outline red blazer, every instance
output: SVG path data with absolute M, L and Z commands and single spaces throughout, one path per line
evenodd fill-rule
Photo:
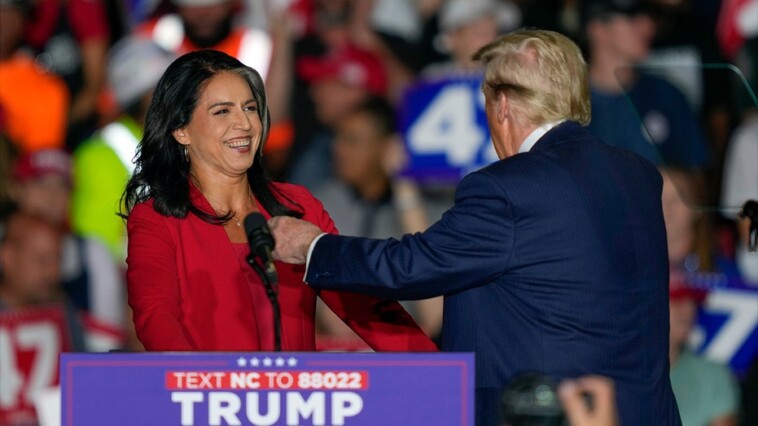
M 257 313 L 245 275 L 250 273 L 250 266 L 241 261 L 222 226 L 209 224 L 190 213 L 183 219 L 163 216 L 156 212 L 151 199 L 134 207 L 128 218 L 128 301 L 133 310 L 137 336 L 148 351 L 239 351 L 274 350 L 259 343 L 258 325 L 267 326 L 273 322 L 270 316 Z M 279 278 L 279 298 L 282 320 L 282 349 L 286 351 L 315 351 L 315 304 L 317 295 L 352 329 L 375 350 L 390 351 L 432 351 L 437 349 L 398 303 L 351 293 L 313 290 L 303 283 L 304 267 L 276 262 Z M 303 219 L 314 223 L 326 232 L 336 233 L 336 228 L 321 203 L 304 188 L 288 184 L 274 183 L 275 187 L 304 210 Z M 192 202 L 204 211 L 213 212 L 209 203 L 194 186 L 190 185 Z M 271 216 L 260 208 L 266 219 Z

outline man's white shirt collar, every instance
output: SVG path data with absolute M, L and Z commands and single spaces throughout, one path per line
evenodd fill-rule
M 526 138 L 522 143 L 519 148 L 518 153 L 522 153 L 529 152 L 539 139 L 543 137 L 549 130 L 565 121 L 566 120 L 560 120 L 558 121 L 544 124 L 538 127 L 526 137 Z

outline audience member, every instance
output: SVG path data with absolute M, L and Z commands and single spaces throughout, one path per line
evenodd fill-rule
M 98 101 L 105 79 L 106 58 L 110 39 L 110 35 L 103 0 L 38 0 L 33 2 L 34 10 L 26 34 L 26 41 L 35 52 L 37 61 L 44 67 L 62 78 L 68 87 L 71 98 L 66 141 L 67 149 L 72 150 L 95 130 L 97 123 L 97 111 Z
M 81 351 L 85 349 L 81 324 L 75 310 L 66 297 L 61 285 L 60 264 L 62 237 L 60 230 L 46 220 L 26 213 L 15 211 L 9 215 L 5 223 L 6 232 L 0 239 L 0 323 L 4 338 L 1 342 L 3 374 L 0 389 L 0 424 L 7 426 L 30 426 L 38 424 L 33 402 L 36 392 L 57 384 L 57 358 L 61 351 Z M 44 337 L 43 345 L 29 344 L 28 337 L 36 338 Z M 26 329 L 26 342 L 15 337 L 22 333 L 22 328 Z
M 699 270 L 711 268 L 710 253 L 702 253 L 697 251 L 698 244 L 697 223 L 704 218 L 696 212 L 695 208 L 700 207 L 702 198 L 695 184 L 694 175 L 686 170 L 674 168 L 659 168 L 663 177 L 662 206 L 666 227 L 669 263 L 671 269 L 693 273 Z
M 703 255 L 695 254 L 697 221 L 703 219 L 694 210 L 699 198 L 690 173 L 676 169 L 661 169 L 663 180 L 662 205 L 667 234 L 670 268 L 669 308 L 670 312 L 670 343 L 671 381 L 680 411 L 683 425 L 735 425 L 738 405 L 738 393 L 735 381 L 727 367 L 706 360 L 687 349 L 687 342 L 694 325 L 697 314 L 697 305 L 705 296 L 705 292 L 695 290 L 691 283 L 696 274 L 704 269 Z
M 166 14 L 145 23 L 137 29 L 138 34 L 149 37 L 166 50 L 174 53 L 178 56 L 185 53 L 201 49 L 214 49 L 226 53 L 258 71 L 266 81 L 272 62 L 273 45 L 271 37 L 264 31 L 239 25 L 237 22 L 239 6 L 238 0 L 170 0 L 176 8 L 176 13 Z
M 448 0 L 442 5 L 439 15 L 439 21 L 441 32 L 440 36 L 445 49 L 449 54 L 449 60 L 429 65 L 420 73 L 423 78 L 436 78 L 481 73 L 481 65 L 471 59 L 474 53 L 480 48 L 493 40 L 503 31 L 515 29 L 520 22 L 520 14 L 518 8 L 509 1 L 505 2 L 496 0 Z
M 725 162 L 723 186 L 721 197 L 721 205 L 730 218 L 737 219 L 735 214 L 744 203 L 749 200 L 758 200 L 758 168 L 757 164 L 758 154 L 758 112 L 746 117 L 743 122 L 732 135 Z M 746 219 L 738 220 L 738 240 L 736 252 L 736 259 L 740 273 L 744 281 L 753 285 L 758 285 L 758 255 L 748 253 L 748 247 L 749 221 Z
M 296 139 L 293 148 L 289 181 L 314 190 L 332 175 L 331 148 L 335 126 L 338 120 L 372 95 L 381 97 L 386 93 L 387 83 L 386 73 L 382 63 L 375 54 L 347 45 L 322 56 L 303 56 L 297 62 L 297 73 L 310 84 L 309 93 L 313 103 L 313 113 L 317 122 L 310 126 L 306 124 L 296 129 Z
M 684 95 L 670 83 L 637 68 L 648 56 L 655 31 L 653 22 L 640 0 L 585 0 L 583 4 L 581 15 L 585 23 L 589 52 L 589 69 L 593 119 L 588 128 L 608 143 L 635 151 L 655 163 L 687 168 L 702 169 L 709 163 L 709 151 L 692 109 Z
M 523 17 L 522 22 L 523 26 L 540 28 L 552 30 L 559 32 L 573 39 L 578 40 L 582 39 L 583 28 L 579 16 L 579 9 L 583 0 L 518 0 L 518 4 L 522 12 Z
M 105 243 L 119 264 L 124 264 L 126 253 L 126 229 L 123 219 L 118 216 L 120 198 L 135 166 L 133 162 L 143 130 L 146 115 L 154 89 L 160 77 L 175 57 L 148 39 L 134 37 L 127 37 L 114 46 L 109 57 L 108 70 L 108 84 L 111 88 L 122 113 L 118 119 L 102 128 L 90 139 L 81 144 L 74 153 L 74 172 L 75 180 L 72 195 L 72 227 L 77 234 L 96 238 Z
M 684 93 L 695 112 L 705 119 L 716 109 L 723 109 L 728 98 L 727 73 L 702 65 L 726 62 L 713 35 L 715 30 L 719 6 L 718 2 L 693 2 L 678 0 L 646 0 L 656 29 L 656 33 L 646 63 L 663 67 L 665 75 Z
M 735 92 L 736 107 L 741 114 L 739 124 L 732 134 L 727 150 L 724 164 L 721 197 L 722 213 L 731 220 L 737 220 L 738 234 L 736 258 L 740 273 L 744 281 L 753 285 L 758 285 L 758 255 L 750 255 L 747 249 L 749 226 L 748 219 L 738 220 L 736 213 L 747 200 L 758 200 L 758 167 L 756 163 L 758 156 L 758 107 L 756 93 L 758 89 L 758 35 L 746 42 L 737 57 L 736 64 L 744 72 L 748 86 L 741 81 Z
M 124 309 L 125 290 L 123 272 L 118 267 L 105 246 L 98 241 L 91 238 L 81 237 L 69 232 L 68 223 L 72 179 L 71 156 L 65 152 L 58 150 L 41 150 L 20 157 L 14 168 L 14 178 L 13 197 L 19 211 L 42 218 L 63 233 L 60 271 L 63 288 L 70 302 L 79 310 L 88 314 L 87 318 L 113 331 L 114 340 L 118 340 L 125 324 Z
M 0 252 L 0 264 L 2 268 L 0 279 L 0 309 L 16 309 L 30 306 L 63 301 L 65 297 L 61 284 L 60 258 L 61 254 L 62 234 L 58 228 L 46 220 L 26 213 L 14 212 L 8 218 Z
M 24 0 L 0 0 L 0 89 L 0 105 L 4 111 L 5 128 L 4 132 L 18 147 L 20 151 L 31 151 L 36 149 L 62 147 L 64 143 L 69 104 L 69 96 L 64 82 L 56 76 L 40 68 L 29 54 L 22 49 L 23 33 L 31 11 L 31 2 Z
M 727 66 L 717 65 L 726 63 L 714 36 L 719 6 L 718 1 L 646 0 L 656 29 L 650 53 L 643 66 L 675 85 L 687 99 L 705 136 L 709 153 L 702 183 L 704 196 L 707 204 L 713 206 L 717 204 L 722 164 L 731 129 L 733 125 L 729 110 L 731 94 L 729 84 L 731 73 Z
M 385 99 L 372 97 L 339 119 L 332 147 L 334 177 L 328 180 L 313 192 L 323 204 L 342 234 L 376 238 L 400 237 L 404 234 L 424 231 L 430 223 L 437 220 L 449 205 L 440 201 L 422 200 L 418 188 L 408 187 L 412 184 L 393 177 L 386 164 L 395 149 L 400 148 L 395 123 L 395 111 Z M 429 336 L 436 338 L 441 328 L 441 297 L 415 302 L 403 302 L 404 306 Z M 320 324 L 327 335 L 357 338 L 340 319 L 320 305 L 319 316 Z M 410 224 L 408 215 L 412 209 L 419 209 L 422 216 L 419 221 Z
M 670 355 L 671 369 L 670 373 L 672 386 L 680 412 L 683 426 L 719 426 L 736 425 L 739 406 L 739 389 L 735 379 L 727 366 L 710 361 L 696 354 L 687 348 L 687 342 L 694 325 L 697 314 L 697 306 L 705 295 L 689 287 L 681 280 L 681 276 L 673 274 L 669 293 L 670 327 Z

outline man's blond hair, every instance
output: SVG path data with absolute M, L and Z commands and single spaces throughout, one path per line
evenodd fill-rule
M 482 48 L 473 56 L 474 60 L 482 63 L 485 67 L 483 90 L 486 94 L 494 94 L 501 90 L 505 91 L 517 116 L 525 118 L 532 124 L 539 125 L 564 119 L 576 121 L 583 125 L 589 124 L 591 116 L 589 86 L 586 64 L 577 45 L 567 37 L 552 31 L 523 29 L 502 36 Z

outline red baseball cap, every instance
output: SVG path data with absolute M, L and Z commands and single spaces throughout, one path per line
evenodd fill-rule
M 350 46 L 319 57 L 315 56 L 303 57 L 297 61 L 297 73 L 308 82 L 313 83 L 330 79 L 336 79 L 348 85 L 361 87 L 375 95 L 382 96 L 386 94 L 388 84 L 384 65 L 376 54 Z
M 63 176 L 71 185 L 72 181 L 72 160 L 70 155 L 66 151 L 55 149 L 42 149 L 21 155 L 16 162 L 13 172 L 15 179 L 19 181 L 23 181 L 44 176 L 52 175 Z

